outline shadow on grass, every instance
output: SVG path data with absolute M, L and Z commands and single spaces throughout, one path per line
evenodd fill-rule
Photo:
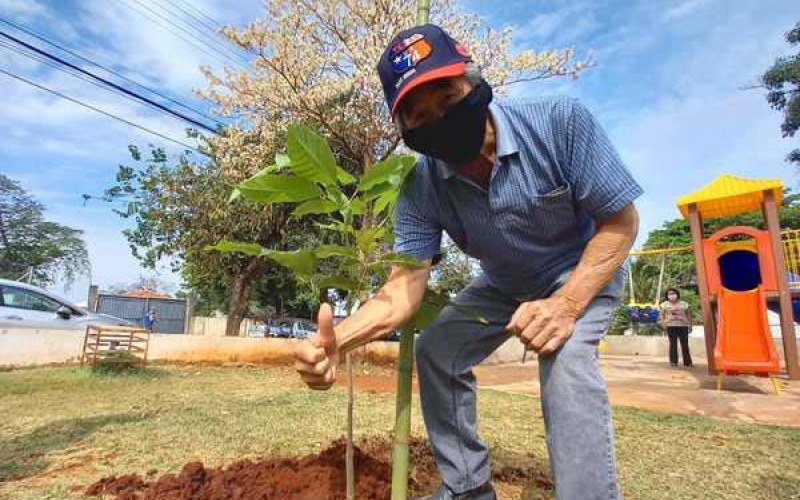
M 112 427 L 108 431 L 113 432 L 113 426 L 145 420 L 150 415 L 139 413 L 124 413 L 118 414 L 81 418 L 64 419 L 46 424 L 26 434 L 0 441 L 0 483 L 11 480 L 23 479 L 37 474 L 45 470 L 50 464 L 48 454 L 62 450 L 107 427 Z
M 800 475 L 796 475 L 792 478 L 778 470 L 775 473 L 764 475 L 760 478 L 760 485 L 759 489 L 762 498 L 793 500 L 800 499 Z
M 127 366 L 103 364 L 98 364 L 84 369 L 89 373 L 90 377 L 99 378 L 124 379 L 128 378 L 133 379 L 161 379 L 171 376 L 170 372 L 162 368 L 156 368 L 149 366 L 142 367 L 140 366 Z

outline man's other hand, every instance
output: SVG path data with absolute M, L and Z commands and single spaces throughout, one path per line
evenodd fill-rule
M 528 350 L 532 350 L 541 355 L 553 354 L 573 333 L 577 317 L 570 302 L 562 297 L 553 297 L 547 299 L 524 302 L 517 309 L 506 327 L 508 332 L 518 337 Z

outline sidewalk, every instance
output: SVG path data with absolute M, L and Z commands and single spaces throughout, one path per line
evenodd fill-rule
M 719 418 L 728 418 L 754 423 L 800 426 L 800 381 L 789 383 L 785 377 L 781 378 L 781 396 L 774 396 L 770 380 L 751 376 L 726 377 L 722 391 L 718 392 L 715 387 L 715 377 L 708 376 L 706 364 L 697 364 L 692 368 L 671 368 L 665 359 L 639 356 L 602 356 L 601 361 L 602 369 L 607 381 L 612 404 L 673 413 L 696 414 Z M 536 359 L 533 355 L 525 364 L 518 363 L 478 367 L 476 373 L 480 387 L 522 394 L 539 395 L 538 370 Z

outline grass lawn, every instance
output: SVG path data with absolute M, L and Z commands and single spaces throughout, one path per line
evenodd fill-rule
M 73 488 L 112 474 L 159 472 L 176 472 L 189 460 L 198 459 L 211 466 L 224 465 L 240 458 L 273 455 L 303 454 L 319 450 L 344 432 L 345 393 L 340 389 L 318 394 L 303 389 L 290 369 L 259 367 L 180 367 L 166 366 L 127 376 L 94 375 L 78 368 L 47 368 L 0 373 L 0 498 L 15 500 L 85 498 Z M 800 429 L 727 422 L 692 416 L 669 415 L 616 407 L 617 452 L 623 491 L 627 499 L 800 500 Z M 485 390 L 480 393 L 481 428 L 497 460 L 522 460 L 547 464 L 544 435 L 538 399 Z M 392 428 L 394 395 L 359 392 L 356 406 L 357 432 L 362 435 L 387 435 Z M 415 408 L 413 433 L 424 436 L 420 413 Z M 521 498 L 549 498 L 545 492 L 527 491 Z

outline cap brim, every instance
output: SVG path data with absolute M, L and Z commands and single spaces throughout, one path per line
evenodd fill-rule
M 431 70 L 424 73 L 416 77 L 404 87 L 400 91 L 395 99 L 390 112 L 391 117 L 394 118 L 397 108 L 407 94 L 412 90 L 420 85 L 438 79 L 465 75 L 465 62 L 459 60 L 459 62 Z

